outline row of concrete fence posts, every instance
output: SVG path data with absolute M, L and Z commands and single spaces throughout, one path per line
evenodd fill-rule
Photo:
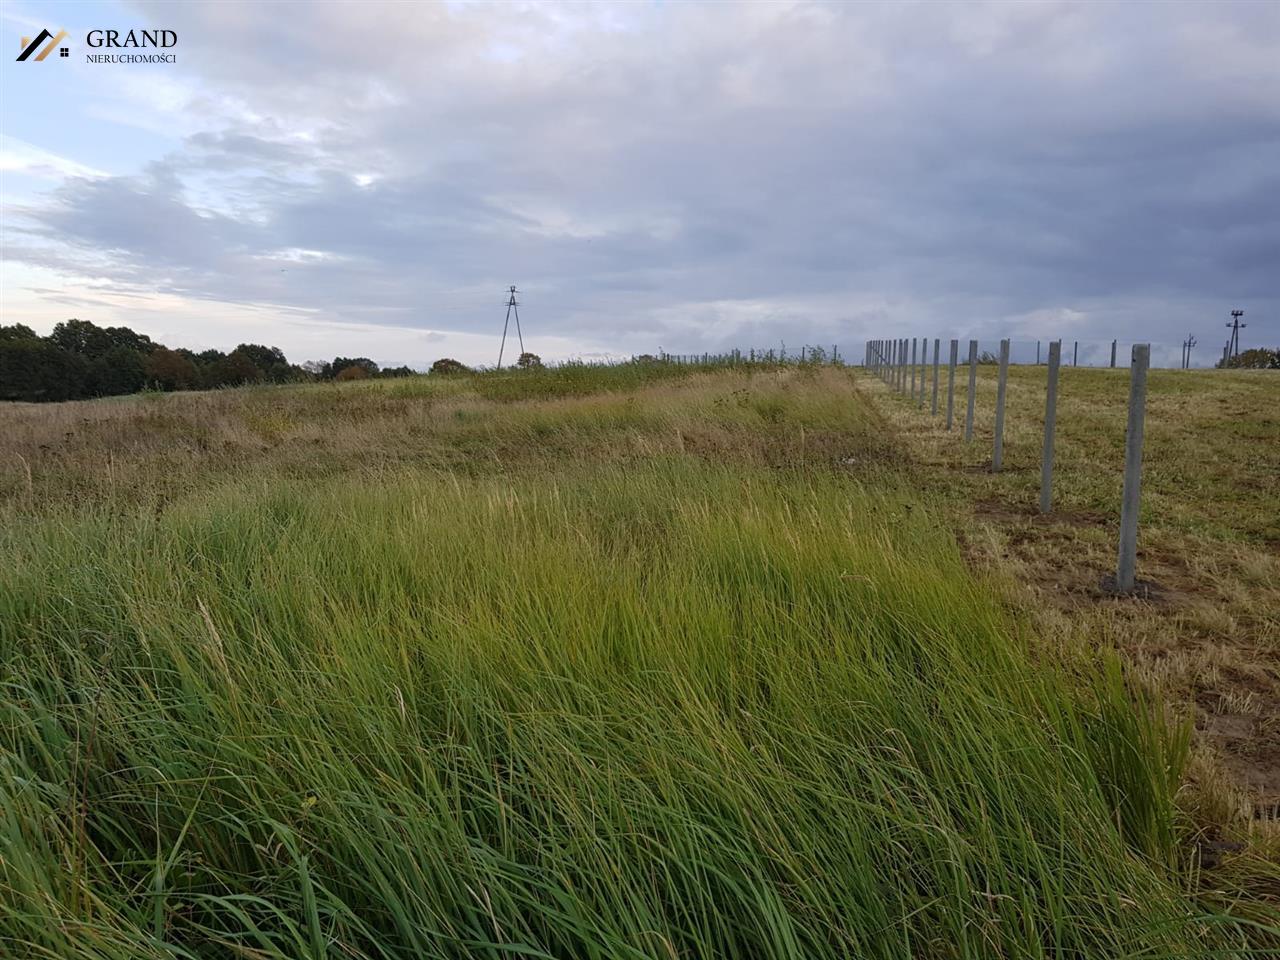
M 966 443 L 972 441 L 976 392 L 976 380 L 978 356 L 978 340 L 972 339 L 969 344 L 969 357 L 968 361 L 969 367 L 967 393 L 967 406 L 964 439 Z
M 953 420 L 955 385 L 958 357 L 959 340 L 951 338 L 950 342 L 948 384 L 946 410 L 946 429 L 950 432 L 953 428 Z
M 1041 488 L 1040 493 L 1040 512 L 1046 514 L 1051 511 L 1052 499 L 1052 483 L 1058 378 L 1061 354 L 1061 341 L 1051 341 L 1049 345 L 1044 434 L 1042 453 Z
M 1114 591 L 1129 594 L 1135 590 L 1138 521 L 1140 508 L 1142 454 L 1150 344 L 1134 344 L 1132 348 L 1130 388 L 1125 445 L 1125 459 L 1119 540 Z M 867 345 L 866 362 L 889 386 L 909 395 L 923 410 L 928 354 L 928 339 L 901 339 L 872 341 Z M 1055 456 L 1056 413 L 1062 353 L 1062 340 L 1049 341 L 1039 508 L 1041 513 L 1050 514 L 1053 504 L 1052 484 Z M 1003 464 L 1003 442 L 1010 341 L 1004 338 L 1000 343 L 992 470 L 999 472 Z M 971 443 L 973 436 L 979 340 L 969 340 L 967 401 L 963 439 Z M 950 339 L 946 411 L 946 430 L 953 429 L 955 390 L 960 340 Z M 941 338 L 934 338 L 931 413 L 937 416 L 938 406 Z M 1078 341 L 1073 344 L 1073 366 L 1078 359 Z M 916 364 L 920 365 L 918 386 Z M 1113 341 L 1113 355 L 1118 345 Z
M 1010 348 L 1010 342 L 1007 338 L 1000 341 L 999 363 L 992 463 L 992 472 L 998 472 L 1002 469 L 1003 449 L 1003 437 L 1005 402 L 1007 390 L 1007 379 Z

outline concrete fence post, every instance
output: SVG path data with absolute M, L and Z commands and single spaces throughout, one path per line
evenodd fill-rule
M 1039 366 L 1041 362 L 1041 341 L 1037 340 L 1037 344 L 1036 365 Z
M 1110 367 L 1115 369 L 1116 363 L 1117 340 L 1113 339 L 1110 352 Z
M 912 337 L 911 342 L 910 365 L 911 363 L 910 375 L 909 398 L 914 401 L 916 392 L 916 376 L 917 354 L 917 338 Z
M 917 408 L 922 411 L 924 409 L 926 374 L 928 355 L 928 338 L 922 337 L 920 341 L 921 345 L 920 354 L 919 390 L 917 396 Z
M 1073 347 L 1073 367 L 1078 365 L 1078 341 L 1075 341 Z
M 1010 348 L 1010 339 L 1001 339 L 1000 344 L 998 381 L 995 418 L 994 441 L 992 463 L 992 472 L 999 472 L 1002 466 L 1003 452 L 1003 436 L 1005 404 L 1007 388 L 1007 378 Z
M 974 415 L 976 392 L 976 380 L 978 357 L 978 340 L 971 339 L 969 345 L 967 403 L 967 407 L 964 437 L 965 442 L 971 442 L 973 433 Z
M 902 338 L 900 343 L 899 368 L 899 392 L 905 394 L 907 383 L 906 379 L 908 354 L 908 342 L 906 338 Z
M 939 362 L 940 338 L 935 338 L 933 352 L 932 385 L 931 415 L 936 417 L 938 410 L 939 370 Z
M 1061 341 L 1051 341 L 1049 345 L 1045 416 L 1042 458 L 1040 501 L 1040 512 L 1046 514 L 1051 512 L 1052 504 L 1052 484 L 1058 379 L 1061 351 Z
M 1133 592 L 1136 581 L 1136 552 L 1141 490 L 1142 453 L 1145 418 L 1146 384 L 1150 353 L 1150 344 L 1135 344 L 1132 349 L 1130 393 L 1125 446 L 1125 463 L 1116 582 L 1116 591 L 1123 593 Z
M 950 339 L 948 383 L 946 407 L 946 428 L 949 432 L 953 427 L 953 419 L 955 384 L 958 359 L 959 340 L 955 339 Z

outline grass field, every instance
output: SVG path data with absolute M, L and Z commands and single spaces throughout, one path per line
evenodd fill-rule
M 1213 785 L 1202 799 L 1231 809 L 1205 812 L 1209 819 L 1280 817 L 1280 402 L 1280 379 L 1271 371 L 1154 371 L 1150 373 L 1139 546 L 1139 576 L 1149 582 L 1150 597 L 1144 602 L 1112 598 L 1102 590 L 1101 574 L 1114 570 L 1129 371 L 1063 367 L 1060 386 L 1054 514 L 1038 514 L 1045 368 L 1010 368 L 1004 472 L 989 472 L 997 368 L 980 365 L 974 444 L 962 443 L 963 383 L 957 385 L 956 429 L 948 436 L 941 413 L 936 419 L 869 377 L 859 382 L 918 462 L 917 482 L 942 496 L 971 560 L 1001 574 L 1018 607 L 1034 612 L 1038 635 L 1091 650 L 1102 644 L 1121 650 L 1135 671 L 1176 700 L 1195 708 L 1199 739 L 1213 750 L 1200 755 L 1196 779 Z
M 1186 792 L 1210 763 L 1174 680 L 1108 633 L 1092 640 L 1016 582 L 1028 559 L 1000 557 L 1020 494 L 1021 439 L 1010 442 L 1011 473 L 988 477 L 867 378 L 839 369 L 684 370 L 629 367 L 258 389 L 0 409 L 0 952 L 55 958 L 213 957 L 1076 957 L 1265 956 L 1280 944 L 1270 825 L 1247 817 L 1226 780 Z M 1266 523 L 1192 514 L 1170 528 L 1258 566 L 1259 590 L 1274 589 Z M 1079 493 L 1064 473 L 1063 494 L 1073 511 L 1108 510 L 1104 484 Z M 1265 594 L 1240 586 L 1237 610 L 1256 612 Z M 1105 541 L 1080 532 L 1079 567 Z M 1117 611 L 1097 624 L 1149 623 Z M 1240 656 L 1253 629 L 1238 611 Z

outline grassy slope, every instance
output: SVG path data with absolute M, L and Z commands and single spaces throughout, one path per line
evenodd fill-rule
M 1132 704 L 1113 666 L 1079 679 L 1035 660 L 1024 630 L 968 572 L 944 525 L 905 490 L 873 416 L 840 373 L 699 376 L 597 394 L 589 380 L 451 381 L 258 391 L 61 407 L 51 416 L 89 420 L 59 447 L 42 439 L 57 430 L 22 409 L 25 470 L 9 473 L 0 555 L 0 763 L 0 925 L 10 949 L 59 957 L 222 956 L 234 945 L 268 956 L 1038 956 L 1197 955 L 1243 942 L 1212 897 L 1191 897 L 1174 801 L 1186 740 Z M 523 390 L 564 398 L 506 405 Z

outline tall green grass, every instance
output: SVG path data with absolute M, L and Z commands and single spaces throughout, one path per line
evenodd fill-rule
M 47 958 L 320 957 L 1147 957 L 1223 955 L 1242 944 L 1240 928 L 1197 907 L 1179 876 L 1172 800 L 1187 741 L 1130 700 L 1116 674 L 1081 683 L 1032 661 L 1019 629 L 965 570 L 952 540 L 906 495 L 865 490 L 847 480 L 657 459 L 638 466 L 570 469 L 507 481 L 405 475 L 376 488 L 347 479 L 321 485 L 241 483 L 156 514 L 15 520 L 0 538 L 0 953 Z

